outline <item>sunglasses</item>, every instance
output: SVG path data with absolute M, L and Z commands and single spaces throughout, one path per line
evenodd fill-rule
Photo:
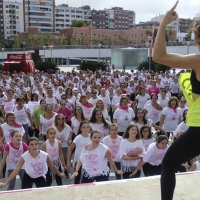
M 64 122 L 64 118 L 58 118 L 58 120 L 63 120 Z
M 176 104 L 176 101 L 171 101 L 171 103 Z
M 98 94 L 96 92 L 92 92 L 91 94 Z
M 60 104 L 63 105 L 67 105 L 64 103 Z
M 83 111 L 80 109 L 76 109 L 76 111 Z
M 53 110 L 53 108 L 51 107 L 47 107 L 47 110 Z
M 179 101 L 182 103 L 186 103 L 186 101 Z

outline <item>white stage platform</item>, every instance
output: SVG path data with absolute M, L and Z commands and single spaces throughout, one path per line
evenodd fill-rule
M 130 199 L 139 200 L 160 200 L 160 179 L 159 175 L 154 177 L 141 178 L 117 181 L 113 181 L 97 183 L 77 185 L 73 185 L 36 189 L 37 188 L 26 190 L 20 190 L 0 192 L 0 199 L 11 200 L 67 200 L 126 200 Z M 199 190 L 200 184 L 200 173 L 196 172 L 196 173 L 177 174 L 176 178 L 177 182 L 174 196 L 174 200 L 199 200 L 200 198 Z

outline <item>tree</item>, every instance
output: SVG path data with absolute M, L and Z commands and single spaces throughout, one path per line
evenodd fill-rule
M 146 33 L 147 37 L 152 35 L 152 27 L 150 26 L 146 26 Z
M 72 20 L 72 25 L 71 23 L 70 27 L 81 27 L 85 25 L 84 21 L 83 20 L 79 20 L 75 19 L 76 20 Z
M 191 41 L 191 37 L 193 30 L 193 28 L 192 27 L 188 27 L 186 30 L 187 35 L 185 37 L 186 42 L 187 41 Z
M 167 26 L 167 37 L 169 42 L 172 42 L 173 40 L 174 26 Z
M 62 45 L 67 45 L 67 39 L 65 35 L 63 34 L 59 36 L 59 44 Z
M 14 35 L 14 42 L 12 46 L 12 48 L 19 48 L 20 47 L 19 44 L 18 35 Z

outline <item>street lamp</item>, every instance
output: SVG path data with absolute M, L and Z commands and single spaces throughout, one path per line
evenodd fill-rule
M 25 55 L 25 48 L 26 42 L 24 41 L 22 42 L 21 42 L 23 46 L 23 49 Z
M 44 63 L 45 61 L 45 50 L 46 46 L 45 45 L 43 46 L 44 52 Z
M 52 53 L 53 45 L 50 45 L 49 47 L 51 50 L 51 63 L 52 61 Z
M 187 41 L 187 56 L 189 53 L 189 47 L 191 44 L 191 42 L 189 41 Z
M 4 48 L 2 48 L 2 59 L 4 63 Z
M 147 48 L 147 49 L 149 56 L 149 73 L 151 69 L 151 57 L 150 53 L 151 55 L 150 50 L 150 43 L 148 42 L 146 42 L 145 45 Z

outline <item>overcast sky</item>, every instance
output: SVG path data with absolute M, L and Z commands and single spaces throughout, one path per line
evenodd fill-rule
M 137 23 L 141 21 L 147 21 L 151 19 L 153 17 L 160 14 L 164 14 L 168 10 L 175 4 L 176 0 L 56 0 L 56 5 L 58 5 L 64 3 L 69 5 L 69 7 L 79 7 L 83 5 L 90 5 L 92 10 L 93 9 L 99 9 L 110 8 L 115 6 L 122 7 L 127 10 L 131 10 L 135 11 L 136 15 L 136 23 Z M 176 10 L 178 13 L 180 18 L 191 18 L 193 19 L 197 13 L 200 13 L 200 0 L 179 0 L 179 2 L 178 6 Z

